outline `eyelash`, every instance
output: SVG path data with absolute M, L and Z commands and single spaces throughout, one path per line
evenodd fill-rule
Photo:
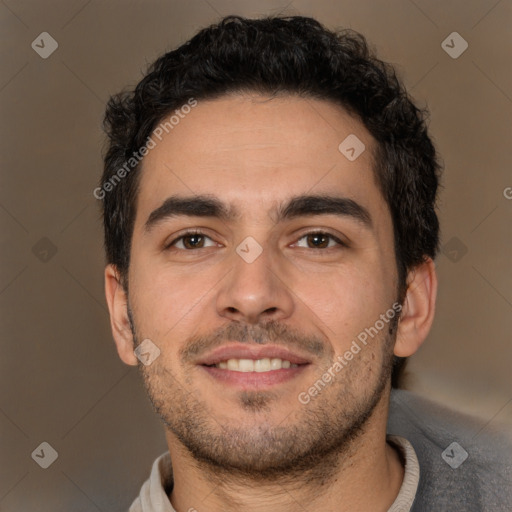
M 306 237 L 312 235 L 319 235 L 326 236 L 337 243 L 339 247 L 347 248 L 348 245 L 332 234 L 328 232 L 320 230 L 316 230 L 305 233 L 300 236 L 297 241 L 301 240 Z M 189 230 L 173 240 L 165 246 L 165 250 L 171 250 L 173 246 L 180 241 L 181 241 L 189 236 L 193 236 L 195 235 L 204 237 L 213 240 L 207 235 L 199 230 Z M 329 247 L 325 248 L 307 248 L 309 249 L 319 251 L 325 251 L 328 249 L 335 249 L 335 247 Z M 181 251 L 191 252 L 198 249 L 177 249 Z

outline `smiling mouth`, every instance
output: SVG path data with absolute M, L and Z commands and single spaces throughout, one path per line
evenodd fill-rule
M 218 363 L 204 366 L 218 368 L 224 370 L 229 370 L 243 373 L 254 372 L 261 373 L 290 368 L 295 368 L 299 366 L 304 366 L 295 363 L 291 363 L 289 360 L 278 358 L 264 358 L 255 360 L 242 358 L 238 359 L 233 358 L 225 360 Z
M 204 363 L 199 366 L 206 371 L 210 378 L 214 379 L 218 383 L 232 387 L 237 390 L 245 390 L 245 391 L 270 389 L 276 385 L 283 384 L 296 378 L 303 373 L 310 364 L 309 362 L 300 362 L 297 360 L 293 363 L 289 360 L 276 357 L 267 357 L 256 359 L 252 359 L 243 358 L 236 358 L 222 359 L 218 362 Z

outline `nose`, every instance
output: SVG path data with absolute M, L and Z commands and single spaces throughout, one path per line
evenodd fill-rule
M 282 320 L 290 316 L 294 309 L 294 297 L 291 287 L 291 283 L 287 283 L 286 275 L 269 253 L 269 249 L 264 249 L 260 255 L 252 262 L 247 261 L 234 251 L 232 258 L 232 269 L 221 282 L 221 286 L 217 296 L 217 311 L 219 315 L 225 318 L 251 324 L 273 320 Z

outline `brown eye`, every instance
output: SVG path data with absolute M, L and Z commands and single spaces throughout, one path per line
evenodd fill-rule
M 324 234 L 311 234 L 307 235 L 307 241 L 309 246 L 313 248 L 325 248 L 329 246 L 329 239 L 330 237 Z
M 195 235 L 189 235 L 185 236 L 182 238 L 184 247 L 187 249 L 195 249 L 200 248 L 204 246 L 204 237 L 201 235 L 193 234 Z
M 314 249 L 325 249 L 332 248 L 338 246 L 346 246 L 343 242 L 329 233 L 321 232 L 312 232 L 305 235 L 301 237 L 297 243 L 297 246 L 305 248 Z
M 201 233 L 190 232 L 192 233 L 187 233 L 177 238 L 167 245 L 167 249 L 187 250 L 189 251 L 214 246 L 216 245 L 214 241 L 209 237 Z

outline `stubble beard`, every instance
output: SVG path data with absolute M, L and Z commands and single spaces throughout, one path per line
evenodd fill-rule
M 201 402 L 193 393 L 193 382 L 181 383 L 169 369 L 157 364 L 146 367 L 139 364 L 146 390 L 154 409 L 165 425 L 203 469 L 209 473 L 212 480 L 253 481 L 262 483 L 295 482 L 306 479 L 310 483 L 324 484 L 336 473 L 340 463 L 351 455 L 356 441 L 360 439 L 377 406 L 388 395 L 393 357 L 392 349 L 396 337 L 395 324 L 391 322 L 389 328 L 377 339 L 372 340 L 372 347 L 367 346 L 338 373 L 335 380 L 308 404 L 303 405 L 293 396 L 298 408 L 286 420 L 286 426 L 275 425 L 261 418 L 272 411 L 276 397 L 273 392 L 246 391 L 238 393 L 238 405 L 243 415 L 254 414 L 258 422 L 238 426 L 220 422 L 208 410 L 210 405 Z M 320 371 L 311 384 L 322 376 Z M 333 360 L 325 368 L 332 366 Z

